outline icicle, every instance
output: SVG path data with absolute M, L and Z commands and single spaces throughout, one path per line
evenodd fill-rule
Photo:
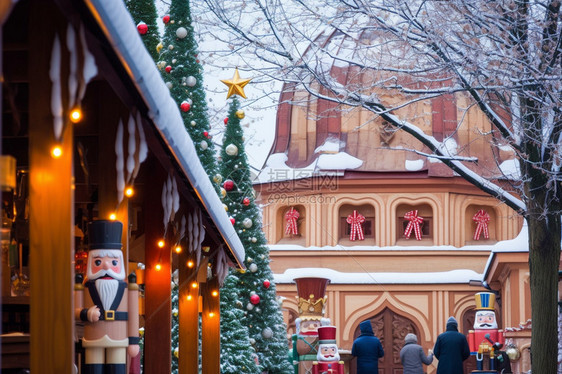
M 76 40 L 76 36 L 73 28 L 71 24 L 68 24 L 67 30 L 66 41 L 67 48 L 70 53 L 68 85 L 69 93 L 69 107 L 73 108 L 76 103 L 76 98 L 78 87 L 78 61 Z
M 125 184 L 123 166 L 123 135 L 124 129 L 122 120 L 120 118 L 117 130 L 115 143 L 116 161 L 116 176 L 117 198 L 119 203 L 123 200 Z
M 53 44 L 51 56 L 49 76 L 52 82 L 51 95 L 51 109 L 53 116 L 53 127 L 55 138 L 60 141 L 61 139 L 63 128 L 63 120 L 62 116 L 63 114 L 62 101 L 60 68 L 61 62 L 61 47 L 58 35 L 56 35 Z
M 135 157 L 136 149 L 135 128 L 136 130 L 134 119 L 130 114 L 128 124 L 128 143 L 127 174 L 127 180 L 131 181 L 132 174 L 134 170 L 135 164 L 134 155 Z

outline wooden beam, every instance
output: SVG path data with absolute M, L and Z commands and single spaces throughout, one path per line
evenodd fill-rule
M 72 178 L 73 128 L 66 120 L 68 100 L 68 52 L 65 46 L 67 23 L 50 1 L 31 0 L 29 6 L 29 44 L 29 108 L 29 128 L 30 188 L 29 200 L 30 212 L 30 236 L 29 246 L 31 291 L 30 296 L 30 343 L 31 373 L 74 373 L 73 258 L 74 228 Z M 66 125 L 59 140 L 55 138 L 51 105 L 52 84 L 49 75 L 55 32 L 58 36 L 61 48 L 61 66 L 58 75 L 59 79 L 63 121 Z M 51 148 L 58 142 L 62 149 L 62 156 L 58 158 L 50 157 Z
M 171 252 L 168 244 L 162 249 L 157 247 L 158 240 L 162 239 L 164 234 L 163 219 L 163 209 L 161 203 L 161 191 L 167 177 L 166 173 L 154 158 L 150 158 L 140 167 L 151 169 L 151 183 L 145 185 L 144 201 L 145 237 L 145 331 L 144 373 L 168 373 L 171 367 Z M 156 264 L 161 264 L 161 269 L 157 271 Z
M 199 354 L 199 287 L 196 288 L 192 287 L 192 283 L 197 281 L 197 269 L 193 255 L 187 247 L 179 254 L 178 268 L 179 272 L 179 338 L 178 338 L 181 349 L 178 359 L 178 374 L 198 374 Z M 187 267 L 188 261 L 193 261 L 193 267 Z
M 201 293 L 203 301 L 202 320 L 202 374 L 220 374 L 220 311 L 219 302 L 220 298 L 219 291 L 218 279 L 214 277 L 201 285 Z

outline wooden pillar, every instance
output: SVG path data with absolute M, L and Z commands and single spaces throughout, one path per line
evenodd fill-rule
M 190 258 L 189 249 L 185 248 L 179 255 L 178 268 L 179 266 L 179 337 L 179 347 L 178 370 L 179 374 L 198 374 L 199 352 L 199 287 L 192 287 L 192 283 L 197 281 L 197 270 L 194 259 Z M 193 261 L 192 265 L 188 266 L 188 261 Z
M 30 227 L 29 256 L 31 289 L 30 294 L 30 343 L 31 373 L 56 373 L 69 374 L 74 372 L 73 254 L 74 228 L 72 176 L 73 129 L 68 120 L 68 52 L 66 48 L 66 22 L 50 1 L 31 0 L 29 5 L 30 13 L 29 68 L 29 136 L 30 190 L 29 199 Z M 53 115 L 51 109 L 52 82 L 49 75 L 55 33 L 58 34 L 61 52 L 59 78 L 63 121 L 65 125 L 60 139 L 55 139 Z M 51 149 L 57 143 L 61 146 L 62 154 L 58 159 L 50 156 Z M 54 30 L 53 25 L 59 25 L 62 29 Z
M 201 285 L 201 291 L 203 308 L 202 311 L 202 374 L 220 374 L 220 328 L 219 287 L 217 278 L 214 277 Z
M 157 243 L 164 236 L 163 215 L 163 209 L 161 201 L 162 188 L 167 176 L 161 166 L 153 159 L 148 159 L 142 167 L 150 169 L 150 182 L 145 185 L 144 202 L 145 232 L 145 338 L 144 365 L 144 373 L 169 373 L 171 366 L 171 252 L 168 242 L 164 248 L 158 248 Z M 157 271 L 156 264 L 161 264 L 161 269 Z

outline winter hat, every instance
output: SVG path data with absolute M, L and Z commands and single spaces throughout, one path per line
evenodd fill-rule
M 458 323 L 456 319 L 452 316 L 448 318 L 447 322 L 447 326 L 454 325 L 456 329 L 458 327 Z
M 405 343 L 417 343 L 417 337 L 416 335 L 412 333 L 408 333 L 404 339 Z

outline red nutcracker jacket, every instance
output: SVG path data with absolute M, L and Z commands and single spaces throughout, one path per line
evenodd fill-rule
M 470 330 L 467 338 L 471 354 L 475 354 L 479 352 L 482 353 L 489 353 L 492 347 L 492 343 L 491 343 L 485 338 L 486 334 L 490 335 L 490 340 L 494 343 L 498 342 L 503 345 L 505 341 L 503 333 L 503 330 L 493 329 L 479 329 L 475 330 Z

